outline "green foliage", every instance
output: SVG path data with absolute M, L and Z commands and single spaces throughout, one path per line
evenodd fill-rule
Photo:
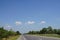
M 60 36 L 60 29 L 54 29 L 50 26 L 47 28 L 43 28 L 39 31 L 30 31 L 26 34 L 59 34 Z
M 57 29 L 53 29 L 53 33 L 57 34 L 58 30 Z
M 50 34 L 54 33 L 53 32 L 53 30 L 51 26 L 50 25 L 47 29 L 47 33 Z
M 58 29 L 57 34 L 59 34 L 60 36 L 60 29 Z
M 22 34 L 18 31 L 16 31 L 17 35 L 21 35 Z
M 47 33 L 47 28 L 42 28 L 44 29 L 40 30 L 40 33 L 45 34 Z
M 10 36 L 14 36 L 17 35 L 17 33 L 12 30 L 10 30 L 10 31 L 6 30 L 3 27 L 2 28 L 0 28 L 0 38 L 2 40 L 2 38 L 6 38 L 6 40 L 7 40 L 8 37 Z M 19 36 L 20 34 L 18 34 Z M 19 32 L 18 32 L 19 33 Z

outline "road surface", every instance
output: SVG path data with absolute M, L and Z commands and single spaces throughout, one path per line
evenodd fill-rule
M 55 38 L 49 37 L 37 36 L 25 35 L 23 35 L 16 40 L 60 40 L 60 38 Z

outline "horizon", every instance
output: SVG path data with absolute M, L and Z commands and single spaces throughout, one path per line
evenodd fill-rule
M 54 28 L 55 28 L 59 29 L 60 27 L 60 0 L 0 0 L 0 26 L 4 26 L 4 28 L 8 30 L 13 29 L 15 31 L 20 31 L 21 33 L 25 33 L 29 31 L 33 31 L 31 30 L 37 31 L 45 27 L 52 26 Z

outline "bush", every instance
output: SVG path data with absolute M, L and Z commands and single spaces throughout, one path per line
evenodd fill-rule
M 7 38 L 5 39 L 7 40 L 8 37 L 10 36 L 14 36 L 18 34 L 19 35 L 20 35 L 19 31 L 15 32 L 11 30 L 10 31 L 6 30 L 2 27 L 1 29 L 0 27 L 0 39 L 2 40 L 2 38 Z

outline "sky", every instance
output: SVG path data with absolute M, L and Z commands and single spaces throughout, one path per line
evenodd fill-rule
M 0 26 L 2 26 L 6 29 L 8 30 L 13 29 L 15 31 L 20 31 L 21 33 L 25 33 L 29 31 L 33 31 L 32 30 L 36 31 L 40 30 L 45 27 L 52 26 L 54 28 L 60 28 L 60 0 L 0 0 Z

